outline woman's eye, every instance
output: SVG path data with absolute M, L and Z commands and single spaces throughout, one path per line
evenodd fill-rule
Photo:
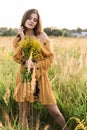
M 36 18 L 29 17 L 28 19 L 31 20 L 33 20 L 33 22 L 37 22 L 39 20 Z
M 37 22 L 39 20 L 37 19 L 33 19 L 34 22 Z

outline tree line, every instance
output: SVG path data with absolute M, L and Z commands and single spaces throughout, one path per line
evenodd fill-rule
M 0 36 L 13 36 L 17 35 L 18 31 L 18 29 L 16 28 L 12 29 L 14 28 L 9 28 L 9 29 L 6 27 L 1 27 L 0 30 Z
M 74 32 L 77 33 L 75 32 L 80 33 L 83 31 L 87 32 L 87 29 L 82 29 L 78 27 L 77 29 L 73 29 L 71 30 L 64 28 L 65 29 L 60 29 L 53 27 L 46 27 L 48 28 L 44 28 L 44 32 L 48 35 L 51 36 L 49 35 L 56 36 L 62 36 L 66 37 L 71 36 L 69 35 Z M 13 28 L 1 27 L 0 30 L 0 36 L 13 36 L 17 35 L 18 31 L 18 29 L 17 28 Z
M 64 28 L 63 29 L 51 28 L 47 27 L 49 28 L 45 28 L 44 31 L 49 35 L 58 36 L 62 36 L 66 37 L 71 36 L 71 33 L 76 33 L 87 32 L 87 29 L 82 29 L 78 27 L 77 29 L 70 29 L 72 30 Z

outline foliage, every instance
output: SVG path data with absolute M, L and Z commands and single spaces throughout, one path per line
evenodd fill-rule
M 48 34 L 46 35 L 52 35 L 52 29 L 50 28 L 44 28 L 44 32 Z
M 0 36 L 13 36 L 17 35 L 18 29 L 16 28 L 12 29 L 12 28 L 7 29 L 7 27 L 3 27 L 1 28 L 0 29 Z
M 51 41 L 52 39 L 53 50 L 55 58 L 54 62 L 49 70 L 48 77 L 49 75 L 50 82 L 57 101 L 57 104 L 60 110 L 63 114 L 68 124 L 69 129 L 72 130 L 85 130 L 87 129 L 86 116 L 86 96 L 87 76 L 87 39 L 83 38 L 62 38 L 50 37 Z M 15 128 L 19 129 L 18 120 L 18 104 L 14 101 L 13 96 L 14 87 L 16 75 L 17 71 L 18 71 L 19 65 L 14 62 L 12 58 L 13 52 L 11 45 L 10 47 L 12 39 L 6 37 L 6 40 L 3 36 L 2 41 L 3 44 L 0 44 L 0 114 L 1 112 L 0 118 L 0 122 L 2 122 L 4 129 L 5 130 L 10 130 L 10 126 L 12 130 L 17 129 Z M 40 130 L 42 130 L 45 125 L 49 124 L 53 127 L 51 129 L 57 130 L 59 128 L 58 127 L 55 123 L 55 122 L 48 112 L 45 107 L 40 104 L 36 102 L 36 103 L 30 105 L 29 124 L 30 122 L 32 123 L 36 126 L 37 122 L 36 123 L 37 118 L 40 122 L 39 124 Z M 5 103 L 4 96 L 9 89 L 8 90 L 9 87 L 8 82 L 11 77 L 10 84 L 10 94 L 6 99 L 7 103 L 6 101 Z M 3 40 L 9 42 L 4 44 Z M 36 130 L 36 127 L 35 128 L 32 130 Z M 32 119 L 33 116 L 33 121 Z
M 52 29 L 52 34 L 55 36 L 62 36 L 62 31 L 58 29 Z
M 36 38 L 32 38 L 27 35 L 26 35 L 23 40 L 19 42 L 19 45 L 22 46 L 24 52 L 24 56 L 26 60 L 28 60 L 30 56 L 31 52 L 32 54 L 32 58 L 35 60 L 40 53 L 41 48 L 41 44 Z
M 66 28 L 60 29 L 59 29 L 55 27 L 46 27 L 45 29 L 44 27 L 44 32 L 48 33 L 47 34 L 47 35 L 52 36 L 57 36 L 70 37 L 71 32 L 72 33 L 76 33 L 87 32 L 87 29 L 82 29 L 78 27 L 77 29 L 73 29 L 71 30 Z M 0 30 L 0 36 L 13 36 L 17 35 L 18 31 L 18 29 L 17 28 L 13 28 L 1 27 Z
M 30 60 L 36 60 L 36 58 L 40 55 L 41 45 L 41 44 L 36 38 L 32 38 L 27 35 L 25 35 L 24 39 L 19 42 L 18 44 L 23 48 L 24 56 L 25 60 L 28 60 L 28 63 L 29 63 Z M 30 82 L 32 78 L 32 69 L 30 69 L 29 64 L 28 65 L 28 69 L 25 65 L 22 75 L 23 79 L 23 82 L 25 80 Z
M 73 129 L 76 130 L 87 130 L 86 122 L 83 120 L 85 119 L 81 120 L 80 119 L 75 117 L 71 117 L 67 123 L 68 125 L 69 121 L 75 120 L 77 124 L 75 128 Z M 63 130 L 64 130 L 64 129 L 63 128 Z

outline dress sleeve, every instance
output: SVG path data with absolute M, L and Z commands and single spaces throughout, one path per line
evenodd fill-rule
M 54 59 L 54 56 L 51 49 L 50 45 L 50 41 L 47 36 L 46 34 L 42 34 L 42 40 L 41 38 L 42 42 L 42 45 L 41 52 L 44 57 L 43 59 L 36 64 L 36 67 L 39 68 L 43 71 L 43 70 L 47 71 L 49 68 L 50 66 L 51 68 L 51 65 Z
M 18 45 L 19 40 L 20 42 L 20 37 L 15 37 L 13 41 L 14 54 L 13 57 L 14 61 L 20 64 L 24 64 L 25 60 L 23 51 L 22 47 Z

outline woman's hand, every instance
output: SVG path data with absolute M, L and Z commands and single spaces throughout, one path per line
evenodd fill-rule
M 22 25 L 19 29 L 19 32 L 18 32 L 22 40 L 24 39 L 24 29 Z
M 25 64 L 25 68 L 26 66 L 28 69 L 28 65 L 30 68 L 34 68 L 34 64 L 32 60 L 28 61 L 30 60 L 26 60 Z

